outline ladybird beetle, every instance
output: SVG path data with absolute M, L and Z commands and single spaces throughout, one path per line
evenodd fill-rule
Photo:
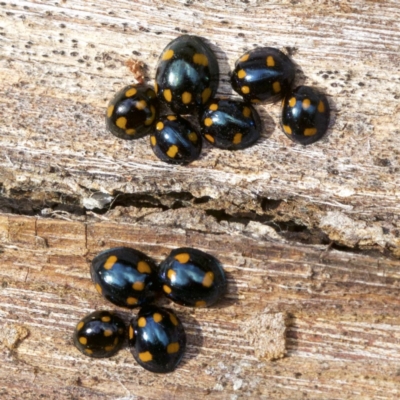
M 182 359 L 186 345 L 186 336 L 183 325 L 175 314 L 171 311 L 164 308 L 153 306 L 147 306 L 142 308 L 136 317 L 129 326 L 129 343 L 133 357 L 144 368 L 152 372 L 159 373 L 165 373 L 173 371 Z
M 202 136 L 213 145 L 219 148 L 233 150 L 243 149 L 249 147 L 259 139 L 261 130 L 261 121 L 257 112 L 250 104 L 239 101 L 220 99 L 214 99 L 208 103 L 200 117 L 200 121 Z
M 174 114 L 170 114 L 162 117 L 156 122 L 156 130 L 151 134 L 150 139 L 151 146 L 156 156 L 163 161 L 173 164 L 186 164 L 191 162 L 199 157 L 202 147 L 202 140 L 200 134 L 196 132 L 195 128 L 184 118 Z
M 91 276 L 97 290 L 101 295 L 114 304 L 122 307 L 133 308 L 153 301 L 158 290 L 157 285 L 157 280 L 156 265 L 148 256 L 137 250 L 125 247 L 119 247 L 104 251 L 99 254 L 92 260 L 91 267 Z
M 226 279 L 224 271 L 219 261 L 212 256 L 202 251 L 191 248 L 179 248 L 172 251 L 168 257 L 161 263 L 158 274 L 160 283 L 165 295 L 170 299 L 178 304 L 193 307 L 205 307 L 213 304 L 222 297 L 226 289 Z
M 219 71 L 219 67 L 215 54 L 207 44 L 200 37 L 188 35 L 183 35 L 169 43 L 163 51 L 157 66 L 155 89 L 161 102 L 165 104 L 174 112 L 178 114 L 188 114 L 192 113 L 214 96 L 218 87 Z
M 117 353 L 123 344 L 126 328 L 122 319 L 110 312 L 106 311 L 96 311 L 86 316 L 78 322 L 73 335 L 74 346 L 85 355 L 95 358 L 109 357 Z
M 108 130 L 118 138 L 127 140 L 138 139 L 148 134 L 153 127 L 154 122 L 158 116 L 158 108 L 159 110 L 158 100 L 153 89 L 146 85 L 129 85 L 118 92 L 110 102 L 107 108 L 106 115 L 106 126 Z
M 246 100 L 255 103 L 264 101 L 269 102 L 274 102 L 279 100 L 284 97 L 288 90 L 290 90 L 295 74 L 295 68 L 293 62 L 283 53 L 278 49 L 266 47 L 257 48 L 245 54 L 238 59 L 235 64 L 235 68 L 231 76 L 231 83 L 234 90 Z
M 288 94 L 282 104 L 282 112 L 281 125 L 285 135 L 295 142 L 305 145 L 313 143 L 321 139 L 325 134 L 329 125 L 330 109 L 326 96 L 315 89 L 307 86 L 299 86 L 292 92 Z

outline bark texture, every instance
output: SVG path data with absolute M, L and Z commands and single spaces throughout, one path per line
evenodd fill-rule
M 1 1 L 0 6 L 0 263 L 0 396 L 5 399 L 230 399 L 251 398 L 274 399 L 397 399 L 400 395 L 400 260 L 400 124 L 400 5 L 397 0 L 375 1 L 152 0 L 87 2 L 83 0 L 37 1 Z M 218 94 L 235 97 L 229 83 L 229 72 L 238 56 L 257 46 L 273 46 L 289 54 L 297 66 L 296 83 L 315 86 L 327 94 L 333 112 L 328 137 L 309 147 L 292 144 L 279 128 L 280 104 L 256 106 L 265 124 L 261 140 L 249 149 L 229 153 L 204 144 L 201 158 L 188 166 L 169 166 L 154 157 L 147 137 L 136 141 L 121 141 L 105 131 L 104 117 L 106 105 L 116 91 L 132 82 L 153 80 L 159 54 L 170 41 L 182 33 L 204 36 L 217 55 L 222 74 Z M 183 363 L 171 375 L 154 375 L 137 366 L 127 347 L 112 359 L 94 360 L 82 356 L 72 345 L 72 332 L 78 319 L 95 309 L 114 309 L 95 290 L 89 276 L 90 260 L 102 249 L 124 245 L 135 247 L 160 262 L 174 247 L 193 246 L 217 256 L 226 269 L 229 283 L 227 297 L 213 309 L 188 309 L 159 298 L 158 303 L 175 309 L 186 327 L 189 345 Z M 117 309 L 118 314 L 128 322 L 136 312 Z

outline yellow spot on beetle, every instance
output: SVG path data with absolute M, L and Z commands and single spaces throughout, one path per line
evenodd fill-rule
M 90 349 L 86 349 L 84 350 L 86 354 L 93 354 L 93 351 Z
M 85 337 L 80 337 L 79 339 L 79 343 L 83 345 L 86 345 L 87 343 L 87 338 Z
M 153 320 L 157 323 L 161 321 L 162 319 L 162 315 L 159 313 L 154 313 L 153 316 Z
M 151 353 L 148 351 L 140 353 L 139 352 L 139 357 L 142 362 L 147 362 L 152 361 L 153 358 Z
M 128 297 L 126 300 L 126 303 L 129 305 L 133 305 L 137 304 L 138 300 L 136 298 L 132 297 Z
M 289 101 L 288 103 L 290 107 L 294 107 L 296 104 L 296 98 L 294 97 L 292 97 Z
M 140 317 L 138 321 L 138 326 L 142 328 L 146 326 L 146 319 L 144 317 Z
M 240 133 L 236 133 L 234 136 L 233 140 L 233 144 L 240 144 L 242 140 L 242 134 Z
M 106 346 L 104 347 L 105 351 L 107 351 L 108 352 L 113 350 L 114 349 L 114 345 L 108 345 L 110 346 Z
M 155 136 L 151 136 L 150 139 L 151 145 L 154 146 L 156 145 L 157 141 L 156 142 L 156 138 Z
M 323 113 L 325 111 L 325 107 L 323 102 L 321 100 L 318 105 L 318 112 Z
M 311 103 L 312 102 L 308 99 L 304 99 L 302 103 L 302 107 L 305 111 L 306 110 L 310 107 Z
M 102 322 L 110 322 L 111 319 L 110 316 L 103 316 L 101 319 Z
M 133 340 L 132 339 L 134 338 L 134 331 L 132 326 L 130 324 L 129 329 L 129 339 Z
M 251 109 L 248 107 L 244 107 L 243 110 L 243 116 L 247 118 L 251 116 Z
M 163 122 L 159 121 L 156 125 L 156 129 L 158 130 L 162 130 L 164 127 L 164 126 Z
M 208 59 L 206 55 L 197 53 L 193 55 L 193 61 L 195 64 L 199 64 L 204 66 L 208 66 Z
M 168 50 L 163 54 L 162 59 L 163 60 L 165 61 L 171 59 L 173 57 L 174 53 L 175 52 L 171 49 Z
M 114 105 L 110 105 L 107 109 L 107 116 L 109 119 L 112 115 L 114 110 Z
M 192 94 L 188 92 L 184 92 L 182 95 L 182 102 L 185 104 L 189 104 L 191 102 L 192 98 Z
M 112 256 L 108 257 L 106 262 L 104 264 L 104 269 L 108 269 L 107 270 L 111 269 L 118 260 L 117 256 Z
M 175 315 L 171 313 L 169 315 L 171 321 L 174 326 L 177 326 L 178 325 L 178 321 Z
M 137 269 L 140 273 L 145 274 L 149 274 L 151 273 L 151 269 L 148 263 L 144 261 L 139 261 L 137 265 Z
M 116 121 L 117 128 L 118 127 L 122 129 L 126 129 L 127 119 L 124 117 L 119 117 Z
M 242 56 L 239 60 L 241 62 L 246 62 L 248 60 L 249 56 L 249 54 L 246 54 Z
M 137 93 L 137 89 L 136 88 L 132 88 L 130 89 L 125 92 L 125 96 L 127 97 L 131 97 L 135 95 Z
M 154 84 L 154 90 L 157 95 L 158 92 L 158 85 L 156 81 Z
M 164 97 L 167 102 L 171 102 L 172 98 L 172 93 L 170 89 L 165 89 L 163 93 Z
M 170 287 L 166 285 L 163 285 L 163 289 L 165 293 L 170 294 L 172 291 Z
M 79 322 L 76 328 L 77 331 L 81 330 L 84 325 L 84 322 L 82 321 L 80 322 Z
M 195 303 L 195 307 L 204 307 L 206 306 L 206 302 L 204 301 L 198 301 Z
M 277 81 L 273 83 L 272 86 L 273 89 L 275 93 L 279 93 L 281 90 L 281 86 L 279 82 Z
M 317 129 L 315 128 L 306 128 L 304 131 L 304 135 L 307 136 L 312 136 L 316 134 L 317 133 Z
M 154 106 L 150 106 L 151 116 L 146 119 L 144 123 L 147 126 L 152 124 L 155 118 L 155 110 Z
M 113 342 L 114 346 L 118 344 L 119 340 L 117 336 L 114 340 L 114 344 Z
M 176 279 L 176 272 L 174 271 L 175 270 L 169 269 L 167 273 L 168 280 L 169 278 L 172 282 L 173 281 Z
M 237 74 L 237 75 L 239 79 L 243 79 L 246 75 L 246 72 L 242 69 L 243 70 L 239 70 Z
M 251 99 L 251 103 L 257 104 L 261 102 L 261 100 L 257 99 Z
M 216 142 L 215 141 L 214 136 L 213 138 L 210 134 L 206 134 L 204 135 L 207 140 L 212 143 Z
M 97 283 L 96 282 L 95 287 L 98 293 L 102 294 L 102 290 L 101 286 Z
M 142 100 L 136 102 L 135 106 L 138 110 L 142 110 L 146 108 L 147 106 L 147 105 L 146 101 Z
M 213 283 L 214 279 L 214 274 L 211 272 L 206 272 L 202 282 L 202 285 L 206 287 L 210 287 Z
M 204 123 L 204 125 L 208 127 L 212 125 L 213 123 L 212 119 L 208 117 L 209 118 L 205 118 Z
M 269 67 L 274 67 L 275 65 L 275 61 L 273 57 L 272 56 L 268 56 L 266 60 L 266 65 Z
M 135 134 L 136 132 L 136 130 L 132 128 L 131 129 L 127 129 L 125 132 L 126 134 L 131 135 Z
M 250 92 L 250 88 L 247 86 L 243 86 L 241 89 L 242 93 L 247 94 Z
M 180 347 L 178 342 L 175 342 L 168 344 L 167 349 L 167 353 L 170 354 L 178 352 Z
M 210 110 L 214 111 L 218 110 L 218 104 L 214 103 L 210 105 L 209 108 Z
M 175 145 L 171 145 L 166 153 L 167 156 L 171 158 L 174 158 L 178 152 L 179 150 L 177 146 Z
M 112 335 L 113 333 L 113 331 L 111 330 L 104 330 L 103 334 L 104 334 L 105 337 L 108 337 Z
M 283 129 L 285 132 L 285 133 L 290 134 L 292 134 L 292 130 L 291 130 L 290 126 L 286 125 L 282 125 Z
M 167 118 L 169 121 L 173 121 L 177 119 L 178 118 L 174 115 L 168 115 Z
M 194 132 L 190 132 L 188 135 L 189 140 L 192 142 L 197 142 L 198 138 L 197 134 Z
M 145 285 L 144 282 L 136 281 L 138 282 L 134 282 L 132 286 L 133 289 L 138 291 L 142 291 L 143 290 Z
M 203 90 L 202 95 L 202 102 L 203 104 L 207 102 L 210 97 L 212 92 L 210 88 L 207 88 Z
M 175 260 L 183 264 L 187 263 L 190 259 L 190 257 L 189 253 L 181 253 L 174 256 Z

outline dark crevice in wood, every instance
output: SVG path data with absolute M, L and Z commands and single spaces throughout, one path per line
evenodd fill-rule
M 228 213 L 226 209 L 207 208 L 207 203 L 214 206 L 212 197 L 206 196 L 196 198 L 189 192 L 171 192 L 167 194 L 157 195 L 114 193 L 112 202 L 101 208 L 95 208 L 90 212 L 101 216 L 118 207 L 127 208 L 131 207 L 140 209 L 147 208 L 158 209 L 162 212 L 184 208 L 203 209 L 206 215 L 213 217 L 219 224 L 223 221 L 230 223 L 238 223 L 246 226 L 251 222 L 257 222 L 272 228 L 286 241 L 299 244 L 314 245 L 328 245 L 333 249 L 344 252 L 374 256 L 393 258 L 392 252 L 388 249 L 362 249 L 357 246 L 352 248 L 331 241 L 325 232 L 318 228 L 311 228 L 301 224 L 298 220 L 280 220 L 277 211 L 282 201 L 263 198 L 259 199 L 264 214 L 261 215 L 253 211 L 241 211 Z M 33 193 L 21 190 L 12 190 L 12 197 L 0 196 L 0 212 L 21 215 L 46 217 L 56 215 L 61 212 L 77 217 L 86 215 L 87 210 L 81 205 L 79 197 L 66 196 L 60 193 Z
M 61 195 L 55 196 L 62 199 L 62 201 L 55 201 L 50 199 L 38 198 L 37 199 L 29 198 L 29 193 L 21 191 L 17 193 L 13 193 L 17 196 L 10 198 L 11 197 L 0 196 L 0 212 L 21 215 L 33 216 L 38 215 L 44 216 L 43 210 L 50 209 L 53 211 L 60 211 L 75 215 L 85 215 L 85 211 L 79 204 L 79 200 L 70 196 Z

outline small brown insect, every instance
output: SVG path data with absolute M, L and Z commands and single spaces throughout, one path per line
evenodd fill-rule
M 144 72 L 145 66 L 143 62 L 134 59 L 130 59 L 126 61 L 126 65 L 134 76 L 138 83 L 142 84 L 144 81 Z

